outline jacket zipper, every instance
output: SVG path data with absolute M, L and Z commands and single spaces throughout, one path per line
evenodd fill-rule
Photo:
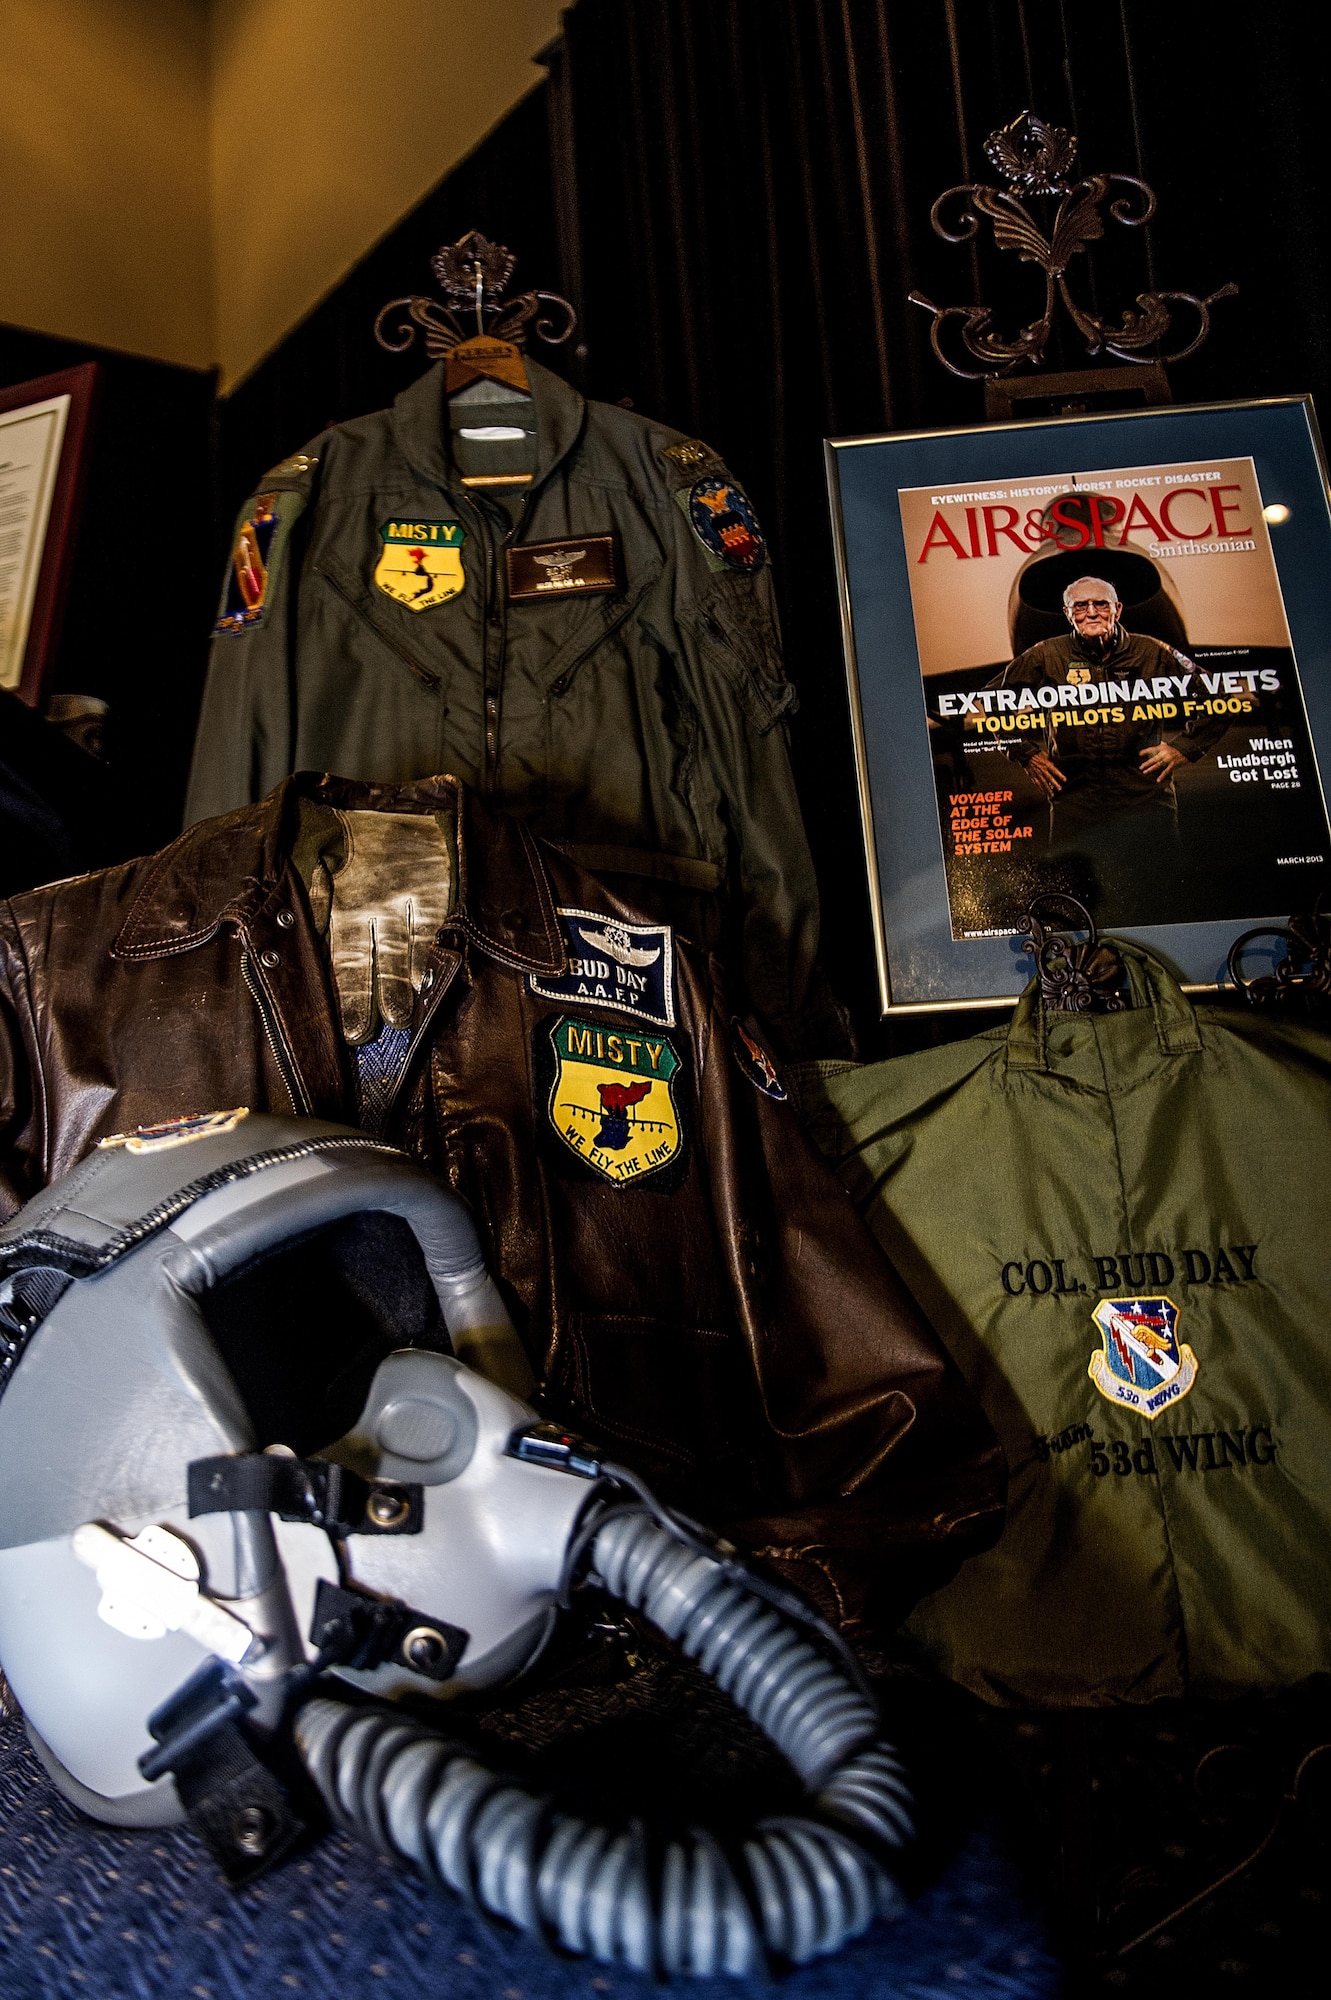
M 500 758 L 499 733 L 506 631 L 500 599 L 499 574 L 499 555 L 492 524 L 483 505 L 473 502 L 473 510 L 480 525 L 485 564 L 485 603 L 482 633 L 483 666 L 482 683 L 483 717 L 482 768 L 484 775 L 483 789 L 490 793 L 497 789 Z
M 310 1115 L 313 1107 L 299 1074 L 293 1053 L 273 1018 L 268 1002 L 252 970 L 248 947 L 242 936 L 242 976 L 256 1004 L 270 1049 L 288 1092 L 293 1111 L 298 1115 Z
M 496 539 L 495 524 L 484 504 L 472 498 L 468 507 L 480 526 L 485 558 L 485 596 L 482 631 L 483 659 L 483 752 L 484 789 L 492 791 L 498 788 L 501 749 L 499 737 L 507 642 L 507 599 L 501 592 L 500 559 L 513 546 L 527 522 L 536 488 L 530 488 L 522 495 L 517 516 L 500 539 Z M 491 661 L 492 636 L 497 646 L 497 656 Z
M 379 628 L 367 615 L 331 569 L 321 568 L 320 572 L 357 617 L 382 644 L 403 662 L 417 680 L 430 692 L 437 693 L 441 685 L 441 676 L 423 665 L 404 647 Z
M 347 1133 L 302 1140 L 285 1147 L 271 1149 L 241 1158 L 180 1189 L 87 1256 L 86 1270 L 81 1269 L 76 1275 L 87 1275 L 114 1262 L 209 1193 L 265 1169 L 331 1151 L 369 1151 L 400 1160 L 408 1157 L 402 1149 L 363 1133 Z M 8 1246 L 9 1250 L 48 1247 L 48 1233 L 40 1229 Z

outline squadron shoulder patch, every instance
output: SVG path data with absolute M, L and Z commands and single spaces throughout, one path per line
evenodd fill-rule
M 698 479 L 686 492 L 678 496 L 685 508 L 687 517 L 713 568 L 756 572 L 762 564 L 767 546 L 754 510 L 743 491 L 728 477 L 714 476 Z
M 787 1094 L 771 1059 L 754 1037 L 752 1037 L 736 1017 L 732 1022 L 732 1052 L 741 1071 L 756 1088 L 778 1103 L 787 1101 Z
M 629 923 L 587 910 L 559 909 L 558 914 L 569 960 L 569 974 L 553 977 L 529 974 L 528 989 L 541 998 L 628 1013 L 653 1026 L 674 1027 L 673 934 L 669 927 Z
M 466 585 L 461 553 L 467 534 L 457 521 L 389 520 L 379 529 L 383 547 L 373 573 L 373 581 L 381 591 L 413 612 L 422 612 L 457 597 Z
M 1102 1348 L 1093 1354 L 1087 1368 L 1091 1381 L 1102 1396 L 1150 1420 L 1188 1394 L 1197 1379 L 1199 1365 L 1192 1349 L 1178 1339 L 1179 1310 L 1167 1296 L 1104 1299 L 1091 1314 L 1101 1336 Z
M 679 1157 L 684 1135 L 673 1082 L 682 1064 L 672 1041 L 662 1033 L 639 1035 L 563 1015 L 547 1030 L 555 1061 L 547 1112 L 551 1127 L 570 1152 L 602 1178 L 620 1187 L 658 1174 Z
M 276 571 L 282 530 L 304 508 L 303 496 L 271 493 L 257 496 L 252 510 L 239 527 L 224 588 L 223 600 L 214 629 L 215 635 L 239 633 L 262 623 Z

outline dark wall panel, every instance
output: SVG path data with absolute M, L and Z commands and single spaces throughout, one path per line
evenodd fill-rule
M 12 328 L 0 326 L 0 385 L 7 386 L 93 360 L 102 370 L 100 398 L 91 438 L 88 482 L 52 689 L 96 695 L 110 703 L 108 739 L 116 827 L 103 854 L 123 857 L 159 845 L 178 832 L 190 746 L 201 689 L 217 586 L 213 483 L 214 375 Z

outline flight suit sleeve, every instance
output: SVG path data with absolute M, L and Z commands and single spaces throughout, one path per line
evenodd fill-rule
M 817 885 L 788 755 L 787 720 L 797 705 L 796 690 L 784 675 L 774 591 L 764 549 L 753 567 L 744 569 L 710 553 L 690 524 L 686 507 L 676 508 L 680 581 L 677 620 L 687 692 L 698 714 L 705 750 L 730 820 L 737 866 L 743 971 L 750 1003 L 787 1059 L 849 1053 L 845 1023 L 816 962 L 819 926 Z
M 320 440 L 272 471 L 240 512 L 223 582 L 186 798 L 184 826 L 244 806 L 266 795 L 293 768 L 292 699 L 300 569 L 307 523 L 302 520 L 315 496 Z

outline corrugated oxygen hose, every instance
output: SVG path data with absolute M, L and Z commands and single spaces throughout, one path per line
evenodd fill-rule
M 562 1812 L 548 1799 L 479 1764 L 469 1749 L 410 1719 L 321 1697 L 308 1701 L 296 1720 L 296 1744 L 334 1819 L 384 1852 L 404 1855 L 441 1886 L 567 1951 L 665 1976 L 753 1975 L 772 1954 L 797 1965 L 835 1951 L 879 1916 L 896 1915 L 903 1899 L 884 1863 L 913 1833 L 909 1789 L 895 1751 L 879 1739 L 875 1707 L 844 1666 L 822 1653 L 799 1626 L 721 1562 L 645 1508 L 619 1508 L 602 1523 L 591 1542 L 593 1581 L 672 1638 L 760 1728 L 798 1773 L 809 1796 L 809 1816 L 787 1815 L 759 1821 L 735 1854 L 702 1828 L 650 1847 L 641 1827 L 614 1828 Z

